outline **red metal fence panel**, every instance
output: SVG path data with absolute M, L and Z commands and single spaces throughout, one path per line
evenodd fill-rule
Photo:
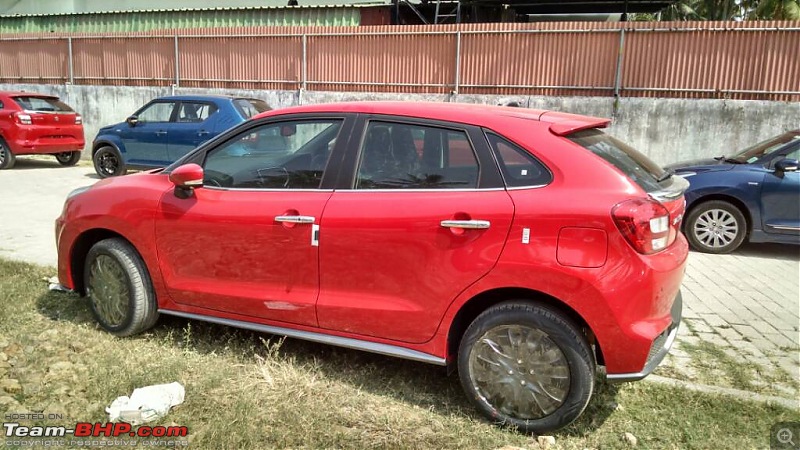
M 506 23 L 414 26 L 317 27 L 254 27 L 161 31 L 156 35 L 134 33 L 99 36 L 86 34 L 0 35 L 0 82 L 23 82 L 131 85 L 174 85 L 194 87 L 381 92 L 523 94 L 562 96 L 586 95 L 599 96 L 764 99 L 798 102 L 800 93 L 800 22 L 751 21 L 747 22 L 573 22 L 510 24 Z

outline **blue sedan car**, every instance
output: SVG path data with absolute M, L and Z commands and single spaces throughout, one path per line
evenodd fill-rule
M 767 242 L 800 244 L 800 173 L 797 168 L 800 157 L 800 130 L 794 130 L 755 145 L 731 156 L 721 156 L 707 160 L 688 161 L 671 165 L 665 168 L 690 180 L 690 188 L 686 191 L 687 211 L 683 226 L 683 230 L 691 246 L 698 251 L 709 253 L 728 253 L 739 247 L 746 239 L 750 242 Z
M 156 98 L 141 108 L 123 122 L 101 128 L 92 144 L 92 157 L 97 174 L 102 178 L 123 175 L 130 169 L 147 169 L 167 166 L 204 142 L 259 113 L 271 109 L 263 100 L 227 96 L 189 95 Z

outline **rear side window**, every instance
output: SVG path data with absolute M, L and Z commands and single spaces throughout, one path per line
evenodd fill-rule
M 72 108 L 71 108 L 57 98 L 48 97 L 18 96 L 20 97 L 14 97 L 14 101 L 24 110 L 28 111 L 51 112 L 73 112 Z
M 208 117 L 217 111 L 217 106 L 213 104 L 205 103 L 182 102 L 178 112 L 177 120 L 180 122 L 196 123 L 205 121 Z
M 361 147 L 361 155 L 356 184 L 356 189 L 475 189 L 478 183 L 479 167 L 473 148 L 466 132 L 462 130 L 454 130 L 422 125 L 374 121 L 370 121 Z
M 581 131 L 571 135 L 567 138 L 580 145 L 610 163 L 627 176 L 647 192 L 657 191 L 663 188 L 661 184 L 669 179 L 669 174 L 647 157 L 630 146 L 596 129 Z
M 245 119 L 248 119 L 263 112 L 270 111 L 271 109 L 267 103 L 262 100 L 254 99 L 237 99 L 233 101 L 235 106 Z
M 504 138 L 496 134 L 487 132 L 486 135 L 489 143 L 496 156 L 507 187 L 526 187 L 546 185 L 552 181 L 552 175 L 549 170 L 530 153 Z

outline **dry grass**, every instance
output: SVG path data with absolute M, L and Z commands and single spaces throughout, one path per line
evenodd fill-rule
M 493 449 L 505 446 L 538 448 L 536 438 L 490 425 L 480 418 L 466 401 L 455 376 L 448 377 L 438 367 L 293 340 L 289 340 L 208 324 L 163 317 L 156 329 L 135 338 L 117 339 L 96 328 L 85 300 L 72 295 L 47 292 L 42 278 L 53 273 L 36 266 L 0 261 L 0 353 L 0 377 L 19 380 L 23 391 L 11 395 L 0 392 L 0 408 L 12 412 L 37 411 L 66 414 L 65 426 L 80 421 L 105 421 L 104 407 L 119 395 L 128 395 L 135 387 L 178 381 L 186 387 L 186 401 L 159 423 L 189 426 L 189 440 L 194 448 L 446 448 Z M 647 383 L 617 386 L 602 384 L 588 410 L 577 423 L 555 435 L 557 448 L 615 448 L 628 446 L 621 436 L 628 431 L 637 437 L 641 448 L 761 448 L 769 446 L 769 427 L 777 421 L 800 421 L 800 413 L 773 406 L 748 403 Z

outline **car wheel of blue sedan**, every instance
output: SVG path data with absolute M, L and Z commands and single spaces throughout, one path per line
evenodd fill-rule
M 731 252 L 741 245 L 747 235 L 747 223 L 743 214 L 736 206 L 728 202 L 720 200 L 710 200 L 702 203 L 692 209 L 687 218 L 685 225 L 685 234 L 692 248 L 701 252 L 718 254 Z

